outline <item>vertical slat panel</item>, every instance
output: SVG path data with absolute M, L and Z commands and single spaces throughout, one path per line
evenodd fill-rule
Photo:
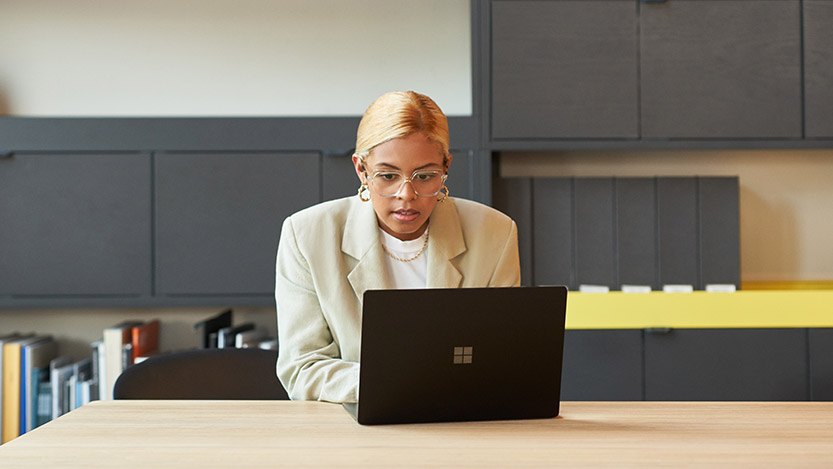
M 578 284 L 604 285 L 612 289 L 617 287 L 614 246 L 615 247 L 613 178 L 576 178 L 574 187 L 576 262 L 576 280 Z
M 563 178 L 541 179 L 532 180 L 533 208 L 533 240 L 535 260 L 534 265 L 534 280 L 537 285 L 565 285 L 574 290 L 577 285 L 574 274 L 574 250 L 573 237 L 574 233 L 573 202 L 573 179 Z
M 714 284 L 733 284 L 739 288 L 740 284 L 739 222 L 738 177 L 704 177 L 698 179 L 699 189 L 700 260 L 701 278 L 703 285 Z
M 647 285 L 655 289 L 660 289 L 656 270 L 657 264 L 656 201 L 656 180 L 652 178 L 616 178 L 616 217 L 619 284 Z
M 657 179 L 660 285 L 681 284 L 692 285 L 696 289 L 702 289 L 698 280 L 698 239 L 697 185 L 696 178 L 661 178 Z

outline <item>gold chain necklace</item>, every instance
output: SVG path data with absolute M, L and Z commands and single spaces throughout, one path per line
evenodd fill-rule
M 386 254 L 395 260 L 403 262 L 408 262 L 412 261 L 416 259 L 423 253 L 427 246 L 429 231 L 430 226 L 426 228 L 425 239 L 423 244 L 419 251 L 413 257 L 405 259 L 397 257 L 387 250 L 384 241 L 381 242 L 382 248 Z

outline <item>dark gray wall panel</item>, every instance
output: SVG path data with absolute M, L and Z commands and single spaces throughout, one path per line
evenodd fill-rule
M 833 401 L 833 328 L 809 329 L 809 356 L 811 384 L 811 399 L 821 401 Z
M 494 207 L 511 217 L 516 222 L 518 229 L 518 238 L 522 285 L 534 286 L 533 271 L 534 259 L 533 255 L 532 194 L 532 182 L 530 178 L 495 178 L 493 193 Z
M 609 137 L 638 138 L 636 2 L 613 0 L 588 2 L 583 0 L 549 2 L 531 1 L 492 2 L 492 138 L 518 138 Z
M 565 334 L 561 396 L 562 400 L 643 400 L 642 337 L 642 330 L 567 330 Z
M 285 217 L 320 200 L 320 156 L 316 153 L 292 154 L 187 154 L 168 153 L 156 155 L 156 290 L 158 294 L 254 294 L 271 295 L 274 288 L 274 264 L 280 228 Z
M 321 185 L 322 193 L 322 200 L 330 200 L 356 194 L 360 185 L 360 180 L 356 174 L 352 161 L 352 151 L 347 152 L 339 152 L 325 153 L 322 157 Z
M 474 178 L 472 165 L 473 159 L 469 151 L 451 149 L 452 159 L 449 169 L 446 185 L 450 192 L 451 196 L 469 199 L 473 198 L 473 189 Z
M 833 78 L 833 3 L 828 0 L 804 0 L 804 15 L 805 93 L 805 137 L 833 137 Z
M 151 291 L 151 164 L 149 154 L 36 154 L 19 154 L 0 160 L 0 295 L 149 295 Z
M 647 400 L 747 400 L 756 401 L 805 400 L 809 398 L 807 366 L 807 334 L 805 329 L 714 329 L 710 330 L 673 330 L 668 333 L 645 333 L 645 392 Z
M 616 257 L 614 250 L 616 242 L 614 220 L 614 187 L 613 178 L 576 178 L 574 182 L 576 277 L 576 284 L 604 285 L 612 289 L 619 287 L 616 277 L 617 271 L 615 263 Z
M 740 265 L 739 200 L 738 196 L 739 184 L 738 177 L 698 177 L 700 248 L 700 268 L 702 285 L 715 284 L 733 284 L 740 289 Z
M 532 180 L 533 210 L 534 282 L 538 285 L 565 285 L 574 290 L 578 287 L 575 278 L 573 196 L 573 180 L 556 178 L 552 179 L 536 178 Z
M 693 285 L 695 289 L 701 289 L 698 277 L 698 238 L 697 183 L 695 178 L 657 178 L 657 187 L 659 250 L 659 271 L 660 285 L 673 284 L 682 284 Z
M 662 3 L 643 3 L 640 9 L 642 137 L 701 138 L 745 138 L 802 137 L 800 1 L 766 1 L 724 0 L 720 1 L 674 0 Z
M 660 289 L 657 274 L 657 239 L 656 216 L 656 184 L 654 178 L 616 178 L 616 217 L 619 284 L 647 285 L 654 289 Z

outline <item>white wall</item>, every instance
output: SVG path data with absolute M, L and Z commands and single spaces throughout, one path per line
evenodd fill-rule
M 623 177 L 654 176 L 739 176 L 740 186 L 741 275 L 742 281 L 806 281 L 833 280 L 833 150 L 746 150 L 742 151 L 581 151 L 536 153 L 508 152 L 501 155 L 500 173 L 506 177 L 598 177 L 619 176 Z
M 361 115 L 375 97 L 389 90 L 411 89 L 430 95 L 448 115 L 471 115 L 471 57 L 469 0 L 215 0 L 0 0 L 0 115 L 33 116 L 273 116 Z

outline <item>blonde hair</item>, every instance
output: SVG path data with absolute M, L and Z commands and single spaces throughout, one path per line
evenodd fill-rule
M 355 153 L 363 166 L 366 158 L 375 147 L 392 139 L 404 137 L 417 132 L 421 133 L 431 141 L 437 144 L 443 156 L 443 164 L 447 167 L 449 159 L 449 136 L 447 118 L 437 104 L 428 96 L 411 91 L 396 91 L 386 93 L 376 99 L 366 110 L 358 127 Z

